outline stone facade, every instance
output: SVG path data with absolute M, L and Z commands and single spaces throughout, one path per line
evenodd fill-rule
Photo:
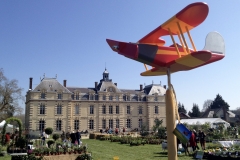
M 147 126 L 150 131 L 154 124 L 155 119 L 163 120 L 163 126 L 166 126 L 165 94 L 166 90 L 166 86 L 163 87 L 159 84 L 154 84 L 148 85 L 143 88 L 142 84 L 138 90 L 120 89 L 117 87 L 117 83 L 113 83 L 111 79 L 109 79 L 109 74 L 106 69 L 103 73 L 103 79 L 101 79 L 99 83 L 95 82 L 94 88 L 89 88 L 69 87 L 65 84 L 68 82 L 64 80 L 63 85 L 58 82 L 56 78 L 43 78 L 40 83 L 33 90 L 32 85 L 33 78 L 30 78 L 29 89 L 26 95 L 25 116 L 26 114 L 26 128 L 36 131 L 40 131 L 44 128 L 49 127 L 53 128 L 55 132 L 67 131 L 71 130 L 80 129 L 81 131 L 88 130 L 88 132 L 99 131 L 100 129 L 111 128 L 127 128 L 129 131 L 135 129 L 140 130 L 141 126 Z

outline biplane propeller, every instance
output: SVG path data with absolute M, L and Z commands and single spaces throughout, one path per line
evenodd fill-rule
M 202 2 L 197 2 L 187 6 L 167 21 L 155 29 L 151 32 L 135 43 L 131 43 L 123 42 L 107 39 L 106 40 L 112 50 L 122 55 L 139 62 L 144 63 L 146 71 L 141 73 L 142 76 L 149 76 L 166 75 L 168 70 L 172 73 L 180 71 L 186 71 L 220 60 L 225 57 L 225 46 L 224 41 L 222 37 L 219 33 L 215 32 L 210 32 L 207 36 L 205 42 L 205 47 L 201 50 L 197 50 L 195 46 L 189 31 L 196 27 L 204 21 L 208 15 L 209 9 L 207 4 Z M 169 46 L 164 46 L 165 41 L 159 37 L 169 35 L 170 35 L 173 43 L 173 45 Z M 191 41 L 192 49 L 188 45 L 183 33 L 187 33 L 190 43 Z M 175 42 L 174 36 L 178 37 L 180 44 Z M 152 66 L 152 69 L 148 69 L 146 65 Z

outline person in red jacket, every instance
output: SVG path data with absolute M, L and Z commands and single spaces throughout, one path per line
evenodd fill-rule
M 8 133 L 10 132 L 6 133 L 5 138 L 5 143 L 7 146 L 10 142 L 10 133 Z
M 194 152 L 196 150 L 196 146 L 195 135 L 192 131 L 191 134 L 191 136 L 189 140 L 190 145 L 192 148 Z

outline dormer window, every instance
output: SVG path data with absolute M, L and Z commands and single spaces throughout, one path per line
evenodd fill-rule
M 90 95 L 90 100 L 94 100 L 94 95 Z
M 58 93 L 58 99 L 62 99 L 62 93 Z
M 106 95 L 103 95 L 102 99 L 105 100 L 106 100 Z
M 45 99 L 46 94 L 43 92 L 41 94 L 41 99 Z
M 79 93 L 76 93 L 76 100 L 79 100 Z
M 109 100 L 113 100 L 113 96 L 111 95 L 109 95 Z
M 141 101 L 142 101 L 142 97 L 140 95 L 138 100 Z

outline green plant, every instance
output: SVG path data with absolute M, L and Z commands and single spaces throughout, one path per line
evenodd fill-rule
M 53 140 L 49 140 L 47 141 L 48 147 L 52 147 L 50 146 L 55 143 Z
M 49 135 L 51 135 L 53 133 L 53 129 L 49 127 L 45 129 L 45 133 Z
M 9 124 L 11 122 L 16 121 L 18 123 L 19 133 L 18 131 L 19 137 L 21 137 L 22 131 L 22 123 L 20 119 L 12 117 L 11 117 L 7 119 L 6 118 L 6 122 L 3 127 L 2 134 L 2 143 L 6 142 L 5 141 L 5 137 L 7 124 Z
M 15 143 L 16 147 L 23 148 L 27 147 L 26 146 L 27 140 L 25 138 L 21 137 L 19 138 L 18 139 Z
M 87 153 L 89 154 L 85 153 L 83 154 L 78 156 L 77 159 L 78 160 L 92 160 L 94 158 L 92 158 L 91 154 Z
M 55 141 L 59 139 L 60 135 L 58 134 L 53 134 L 52 138 L 53 138 Z

